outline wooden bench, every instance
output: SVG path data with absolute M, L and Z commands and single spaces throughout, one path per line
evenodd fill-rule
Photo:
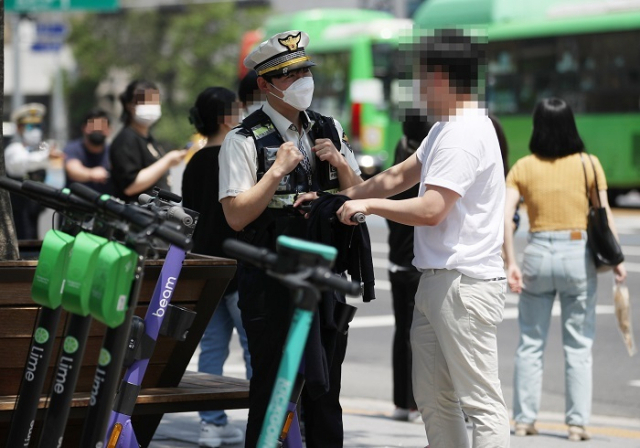
M 134 423 L 138 440 L 143 447 L 148 445 L 164 413 L 216 409 L 248 408 L 248 381 L 193 372 L 185 372 L 206 327 L 236 269 L 236 261 L 188 253 L 171 302 L 193 310 L 197 313 L 186 340 L 181 343 L 161 335 L 151 358 L 134 413 Z M 0 447 L 6 439 L 13 409 L 39 308 L 30 299 L 30 289 L 37 261 L 33 260 L 0 261 Z M 105 329 L 102 324 L 93 321 L 65 436 L 65 446 L 77 446 L 81 432 L 83 419 Z M 144 278 L 136 313 L 143 318 L 162 266 L 162 258 L 145 262 Z M 56 338 L 61 341 L 67 315 L 64 313 Z M 44 414 L 45 397 L 42 397 L 38 418 L 40 424 Z M 56 361 L 55 353 L 49 367 L 52 373 Z M 39 437 L 39 423 L 34 431 L 34 437 Z M 47 380 L 45 391 L 50 387 Z

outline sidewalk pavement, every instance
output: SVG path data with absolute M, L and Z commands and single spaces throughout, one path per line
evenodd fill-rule
M 400 447 L 423 448 L 428 444 L 422 423 L 413 423 L 393 421 L 390 417 L 393 408 L 392 404 L 377 400 L 343 397 L 341 401 L 344 413 L 344 427 L 345 431 L 344 448 L 385 448 Z M 516 437 L 511 435 L 511 448 L 551 448 L 572 447 L 597 448 L 640 448 L 640 419 L 593 416 L 588 429 L 592 436 L 591 441 L 581 442 L 571 442 L 567 440 L 567 428 L 563 421 L 563 415 L 555 413 L 541 413 L 536 426 L 540 432 L 539 436 Z M 199 418 L 197 412 L 166 414 L 161 423 L 149 448 L 192 448 L 198 446 Z M 230 423 L 243 429 L 246 425 L 247 409 L 227 411 Z M 244 448 L 242 444 L 222 445 L 227 448 Z

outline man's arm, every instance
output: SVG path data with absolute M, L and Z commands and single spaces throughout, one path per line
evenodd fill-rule
M 369 198 L 386 198 L 407 190 L 419 182 L 422 165 L 415 154 L 403 162 L 393 166 L 381 173 L 367 180 L 351 186 L 341 191 L 340 194 L 347 196 L 352 199 Z M 294 205 L 295 207 L 304 202 L 311 201 L 317 198 L 317 194 L 313 192 L 299 196 Z
M 439 224 L 444 220 L 460 197 L 458 193 L 442 187 L 427 184 L 427 190 L 423 196 L 404 200 L 393 200 L 376 198 L 346 201 L 336 213 L 342 223 L 349 225 L 358 224 L 351 221 L 351 216 L 360 211 L 366 215 L 375 214 L 389 220 L 411 226 L 434 226 Z
M 384 198 L 393 196 L 410 188 L 419 182 L 422 165 L 415 154 L 403 162 L 394 166 L 358 185 L 342 190 L 341 194 L 347 196 L 352 199 L 373 198 Z
M 283 177 L 294 169 L 302 161 L 303 155 L 292 142 L 285 142 L 277 151 L 275 162 L 265 173 L 261 180 L 249 189 L 240 193 L 236 196 L 227 196 L 220 200 L 227 222 L 232 229 L 240 231 L 260 216 L 266 208 L 270 201 Z M 231 169 L 221 162 L 220 170 Z
M 88 182 L 105 183 L 109 177 L 108 171 L 103 166 L 98 166 L 91 168 L 85 167 L 79 159 L 68 159 L 65 163 L 65 170 L 68 177 L 71 181 L 84 183 Z
M 505 203 L 504 224 L 504 242 L 503 246 L 504 252 L 505 262 L 507 270 L 507 277 L 508 283 L 512 291 L 516 293 L 520 293 L 523 285 L 521 272 L 516 261 L 514 245 L 514 236 L 513 219 L 520 197 L 520 192 L 512 188 L 506 187 Z

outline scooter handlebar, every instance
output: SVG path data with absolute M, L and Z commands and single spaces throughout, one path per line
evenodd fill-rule
M 226 239 L 223 243 L 223 248 L 226 253 L 232 257 L 253 264 L 262 269 L 271 269 L 277 264 L 277 255 L 264 248 L 259 248 L 243 242 L 231 239 Z
M 337 275 L 328 269 L 319 267 L 314 269 L 311 277 L 314 283 L 318 283 L 335 290 L 339 291 L 348 295 L 358 295 L 360 292 L 360 285 Z
M 69 209 L 73 209 L 85 213 L 95 213 L 96 209 L 95 205 L 74 194 L 71 193 L 67 190 L 61 190 L 43 183 L 30 180 L 26 180 L 22 182 L 22 191 L 29 192 L 44 197 L 49 198 L 62 203 Z
M 227 254 L 235 258 L 251 263 L 262 269 L 274 269 L 278 260 L 278 256 L 267 249 L 263 248 L 259 248 L 237 240 L 228 239 L 223 242 L 223 248 Z M 322 267 L 314 267 L 310 277 L 311 282 L 317 285 L 337 290 L 346 294 L 355 295 L 359 293 L 360 287 L 358 284 L 351 282 L 335 274 L 329 269 Z
M 192 248 L 193 244 L 191 237 L 185 235 L 179 231 L 172 228 L 169 223 L 163 223 L 152 233 L 156 236 L 178 247 L 187 251 Z

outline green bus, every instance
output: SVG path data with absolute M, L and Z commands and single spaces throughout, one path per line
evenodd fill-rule
M 528 144 L 532 129 L 532 112 L 537 100 L 556 95 L 566 100 L 574 110 L 578 128 L 588 151 L 598 156 L 606 173 L 612 201 L 617 194 L 640 186 L 640 3 L 593 1 L 560 1 L 540 0 L 525 5 L 519 2 L 508 3 L 502 0 L 431 0 L 414 14 L 415 25 L 429 29 L 441 27 L 486 25 L 489 41 L 488 48 L 487 99 L 488 109 L 500 119 L 508 139 L 510 164 L 529 153 Z
M 312 69 L 315 83 L 314 100 L 310 108 L 323 114 L 332 116 L 342 123 L 364 175 L 370 176 L 390 166 L 393 161 L 393 151 L 402 133 L 395 99 L 398 86 L 397 48 L 401 37 L 410 34 L 413 22 L 408 19 L 396 19 L 386 12 L 356 9 L 316 9 L 271 17 L 266 23 L 261 34 L 267 37 L 283 31 L 299 29 L 308 33 L 310 38 L 308 53 L 318 65 Z

